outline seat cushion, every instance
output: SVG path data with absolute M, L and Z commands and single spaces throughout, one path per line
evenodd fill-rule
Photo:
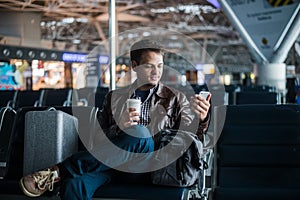
M 285 199 L 292 200 L 299 200 L 300 192 L 300 190 L 295 188 L 296 189 L 290 188 L 289 189 L 283 188 L 216 188 L 214 192 L 213 200 L 281 200 Z
M 151 200 L 155 199 L 156 200 L 168 200 L 168 199 L 172 200 L 181 199 L 184 195 L 190 188 L 169 187 L 165 186 L 161 186 L 155 185 L 151 183 L 150 173 L 136 174 L 126 173 L 113 170 L 110 172 L 111 176 L 111 180 L 108 184 L 104 185 L 97 190 L 94 197 L 109 198 L 135 199 Z
M 115 172 L 112 177 L 112 181 L 105 185 L 99 188 L 95 193 L 94 198 L 99 198 L 128 199 L 151 200 L 179 200 L 183 199 L 183 198 L 190 188 L 180 188 L 174 187 L 158 186 L 151 184 L 149 174 L 131 174 L 121 173 Z M 2 195 L 20 195 L 24 196 L 19 186 L 19 182 L 16 180 L 8 180 L 0 179 L 0 200 Z M 44 197 L 48 197 L 52 196 L 58 192 L 57 187 L 55 191 L 51 193 L 49 192 L 45 193 Z M 113 177 L 118 177 L 117 179 Z

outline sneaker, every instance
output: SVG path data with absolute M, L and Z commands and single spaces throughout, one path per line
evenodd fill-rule
M 54 185 L 54 183 L 58 182 L 60 180 L 59 176 L 59 172 L 57 167 L 53 167 L 55 168 L 48 169 L 41 171 L 36 172 L 32 174 L 25 176 L 20 180 L 20 186 L 25 195 L 29 196 L 30 197 L 36 197 L 41 196 L 44 192 L 49 191 L 53 191 Z

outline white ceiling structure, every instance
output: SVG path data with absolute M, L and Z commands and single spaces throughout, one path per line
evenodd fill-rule
M 245 44 L 240 37 L 238 32 L 234 29 L 220 8 L 214 3 L 209 3 L 218 1 L 196 0 L 116 0 L 116 26 L 118 33 L 131 29 L 143 27 L 158 27 L 179 32 L 187 36 L 192 38 L 201 44 L 205 43 L 208 53 L 214 56 L 215 61 L 225 64 L 252 65 L 253 62 Z M 77 50 L 89 51 L 100 42 L 108 39 L 109 35 L 109 0 L 0 0 L 0 12 L 4 11 L 23 12 L 31 12 L 42 13 L 40 26 L 41 30 L 41 39 L 47 40 L 64 42 L 67 44 L 65 48 L 72 45 L 76 45 Z

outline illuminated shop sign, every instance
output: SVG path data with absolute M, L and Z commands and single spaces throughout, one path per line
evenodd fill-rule
M 87 62 L 87 56 L 86 54 L 70 53 L 63 53 L 62 58 L 63 61 L 68 62 Z M 102 64 L 108 64 L 109 62 L 109 56 L 105 55 L 100 55 L 99 58 L 99 63 Z
M 105 55 L 100 55 L 99 58 L 99 63 L 102 64 L 108 64 L 109 62 L 109 56 Z
M 68 53 L 63 53 L 62 58 L 63 61 L 68 62 L 86 62 L 87 55 L 86 54 L 82 54 Z

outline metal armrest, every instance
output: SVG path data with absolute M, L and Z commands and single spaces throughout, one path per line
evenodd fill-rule
M 76 103 L 78 104 L 79 102 L 83 105 L 81 106 L 88 106 L 88 102 L 87 99 L 83 98 L 79 99 L 80 100 Z
M 9 100 L 6 107 L 15 108 L 15 106 L 16 102 L 13 100 Z

